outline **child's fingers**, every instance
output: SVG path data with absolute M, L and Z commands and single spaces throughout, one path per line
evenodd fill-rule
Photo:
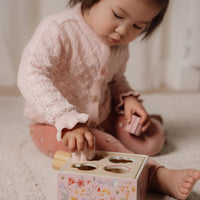
M 145 110 L 138 110 L 140 111 L 136 111 L 136 113 L 141 119 L 140 120 L 140 124 L 143 126 L 147 121 L 149 117 L 147 113 L 146 114 Z
M 69 151 L 71 152 L 75 152 L 77 150 L 76 147 L 77 146 L 76 143 L 76 138 L 74 138 L 76 137 L 72 138 L 69 140 L 68 141 L 68 146 L 67 146 Z
M 62 143 L 64 146 L 68 146 L 68 141 L 67 137 L 63 137 L 62 139 Z
M 84 144 L 85 139 L 83 134 L 80 134 L 76 136 L 76 143 L 77 149 L 78 151 L 82 151 L 84 148 L 84 146 L 85 142 Z
M 143 132 L 144 132 L 148 129 L 149 125 L 150 127 L 151 121 L 149 117 L 148 119 L 144 125 L 143 126 L 141 130 Z
M 142 110 L 138 111 L 135 113 L 139 115 L 141 119 L 140 120 L 140 124 L 142 127 L 141 131 L 143 132 L 146 131 L 149 126 L 151 122 L 149 117 L 145 110 Z
M 132 117 L 132 111 L 128 109 L 126 109 L 125 112 L 125 117 L 127 121 L 128 124 L 130 124 Z
M 85 133 L 85 138 L 87 142 L 89 149 L 93 149 L 94 147 L 94 135 L 89 131 Z

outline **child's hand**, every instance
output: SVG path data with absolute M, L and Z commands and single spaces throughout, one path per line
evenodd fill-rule
M 84 143 L 86 140 L 88 147 L 88 148 L 92 150 L 94 147 L 94 136 L 93 134 L 86 126 L 82 125 L 77 125 L 71 130 L 66 132 L 64 128 L 62 140 L 63 145 L 67 147 L 70 152 L 81 151 L 84 149 Z
M 124 110 L 128 125 L 131 121 L 133 113 L 134 114 L 139 115 L 137 116 L 141 117 L 140 123 L 142 127 L 142 132 L 145 132 L 149 126 L 151 122 L 149 117 L 145 109 L 142 105 L 136 98 L 132 96 L 129 96 L 124 98 Z

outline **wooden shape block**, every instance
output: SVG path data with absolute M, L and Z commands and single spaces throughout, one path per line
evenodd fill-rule
M 125 126 L 125 130 L 132 134 L 137 135 L 135 136 L 140 136 L 141 132 L 141 125 L 139 124 L 140 120 L 140 117 L 136 116 L 137 115 L 132 115 L 132 119 L 130 124 L 128 124 Z
M 67 200 L 109 200 L 113 199 L 117 200 L 121 199 L 126 200 L 145 200 L 145 196 L 147 187 L 148 172 L 148 168 L 147 164 L 148 156 L 139 155 L 133 154 L 117 153 L 111 152 L 97 151 L 96 153 L 100 159 L 95 159 L 91 161 L 77 161 L 71 158 L 70 158 L 58 173 L 58 194 L 57 199 L 60 200 L 66 199 Z
M 72 153 L 67 152 L 63 151 L 57 151 L 54 155 L 54 160 L 53 158 L 52 166 L 53 168 L 58 170 L 62 168 L 67 161 L 71 158 L 72 154 Z
M 83 151 L 77 151 L 73 153 L 72 152 L 72 157 L 74 160 L 83 161 L 88 160 L 92 160 L 95 156 L 95 145 L 94 148 L 92 150 L 88 148 L 87 143 L 88 142 L 84 141 L 84 147 Z M 94 140 L 94 145 L 95 143 L 95 138 Z

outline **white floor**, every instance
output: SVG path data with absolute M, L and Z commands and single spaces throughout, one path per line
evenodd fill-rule
M 27 126 L 28 123 L 23 116 L 23 100 L 19 97 L 10 97 L 2 96 L 0 99 L 0 178 L 0 200 L 37 200 L 42 199 L 55 200 L 56 198 L 57 170 L 52 169 L 51 164 L 52 160 L 39 152 L 32 143 L 29 134 Z M 176 169 L 174 168 L 196 168 L 200 169 L 200 93 L 196 94 L 174 94 L 166 93 L 164 94 L 147 94 L 143 96 L 147 110 L 151 113 L 159 113 L 163 116 L 168 137 L 168 143 L 165 147 L 160 155 L 153 158 L 168 167 Z M 188 199 L 191 200 L 200 200 L 200 181 L 195 186 L 193 191 Z M 168 200 L 173 198 L 166 196 L 150 194 L 152 195 L 148 195 L 148 200 Z

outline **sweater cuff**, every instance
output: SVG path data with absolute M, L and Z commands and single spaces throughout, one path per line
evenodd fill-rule
M 55 126 L 57 130 L 57 135 L 56 137 L 58 141 L 61 141 L 62 134 L 62 130 L 65 128 L 70 129 L 74 128 L 76 124 L 81 123 L 86 123 L 88 121 L 89 115 L 84 113 L 79 113 L 75 110 L 72 111 L 65 114 L 61 117 L 59 118 L 55 124 Z
M 126 93 L 122 93 L 119 97 L 119 101 L 117 105 L 115 107 L 115 111 L 120 114 L 124 114 L 124 98 L 129 96 L 133 96 L 136 97 L 139 102 L 142 103 L 143 101 L 144 100 L 140 99 L 140 94 L 136 92 L 132 91 L 130 91 Z

